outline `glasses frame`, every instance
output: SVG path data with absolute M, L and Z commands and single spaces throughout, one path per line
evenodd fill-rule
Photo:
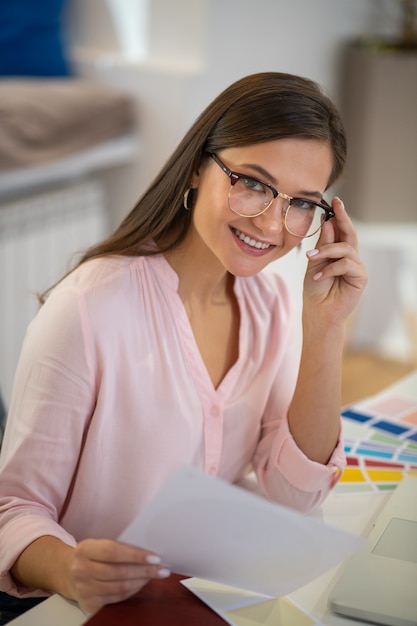
M 331 206 L 323 199 L 319 202 L 300 197 L 293 197 L 280 192 L 269 183 L 261 180 L 251 175 L 239 173 L 235 171 L 230 170 L 216 154 L 211 152 L 205 153 L 210 156 L 229 178 L 231 182 L 231 189 L 238 181 L 243 178 L 249 178 L 262 185 L 270 189 L 274 197 L 263 210 L 253 215 L 243 215 L 232 208 L 230 204 L 230 196 L 231 190 L 230 188 L 228 196 L 228 204 L 231 211 L 241 217 L 250 218 L 256 217 L 266 212 L 276 198 L 280 197 L 288 201 L 288 207 L 283 209 L 284 217 L 284 225 L 287 231 L 291 234 L 302 239 L 313 236 L 321 230 L 323 223 L 333 218 L 335 214 Z M 324 222 L 312 233 L 308 235 L 300 235 L 293 232 L 287 227 L 287 214 L 292 203 L 301 200 L 314 205 L 324 210 L 325 212 Z

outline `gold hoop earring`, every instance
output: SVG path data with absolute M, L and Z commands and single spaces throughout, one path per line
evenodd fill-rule
M 188 206 L 188 201 L 190 192 L 192 189 L 192 187 L 189 187 L 184 194 L 183 201 L 183 205 L 186 210 L 189 211 L 191 210 L 191 207 Z

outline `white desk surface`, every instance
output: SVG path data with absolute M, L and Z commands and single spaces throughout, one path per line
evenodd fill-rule
M 315 515 L 322 517 L 324 522 L 355 534 L 366 537 L 370 532 L 373 522 L 379 511 L 390 496 L 390 493 L 350 495 L 338 495 L 331 493 Z M 329 611 L 327 607 L 327 599 L 330 591 L 344 568 L 342 564 L 289 595 L 301 607 L 316 618 L 322 624 L 326 626 L 352 626 L 361 624 L 365 626 L 367 622 L 339 617 Z M 21 616 L 9 623 L 15 626 L 80 626 L 86 622 L 88 618 L 76 605 L 57 595 L 50 598 Z M 396 393 L 417 399 L 417 370 L 386 390 L 387 394 Z

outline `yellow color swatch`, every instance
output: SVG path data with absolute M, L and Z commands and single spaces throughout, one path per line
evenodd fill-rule
M 339 482 L 365 482 L 366 480 L 363 473 L 361 469 L 355 468 L 347 467 L 343 472 Z
M 374 482 L 398 482 L 402 480 L 403 476 L 403 472 L 401 471 L 388 470 L 378 469 L 368 469 L 367 473 L 370 479 Z

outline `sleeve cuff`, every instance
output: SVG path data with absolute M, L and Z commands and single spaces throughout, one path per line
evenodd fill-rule
M 2 551 L 1 558 L 0 589 L 5 592 L 11 595 L 22 598 L 27 597 L 46 596 L 51 595 L 46 590 L 31 588 L 18 583 L 11 574 L 10 570 L 18 557 L 23 551 L 28 546 L 37 539 L 47 535 L 56 537 L 68 545 L 75 546 L 76 542 L 74 538 L 61 527 L 51 520 L 48 520 L 40 516 L 28 515 L 17 519 L 3 529 L 1 539 L 4 546 L 9 546 Z
M 329 490 L 335 486 L 341 476 L 346 463 L 346 459 L 344 449 L 342 431 L 338 442 L 327 465 L 322 464 L 311 460 L 303 453 L 294 440 L 290 431 L 287 419 L 284 419 L 281 425 L 274 443 L 272 458 L 276 459 L 276 463 L 279 470 L 289 483 L 295 486 L 296 488 L 306 492 L 315 492 L 323 489 L 326 484 Z

